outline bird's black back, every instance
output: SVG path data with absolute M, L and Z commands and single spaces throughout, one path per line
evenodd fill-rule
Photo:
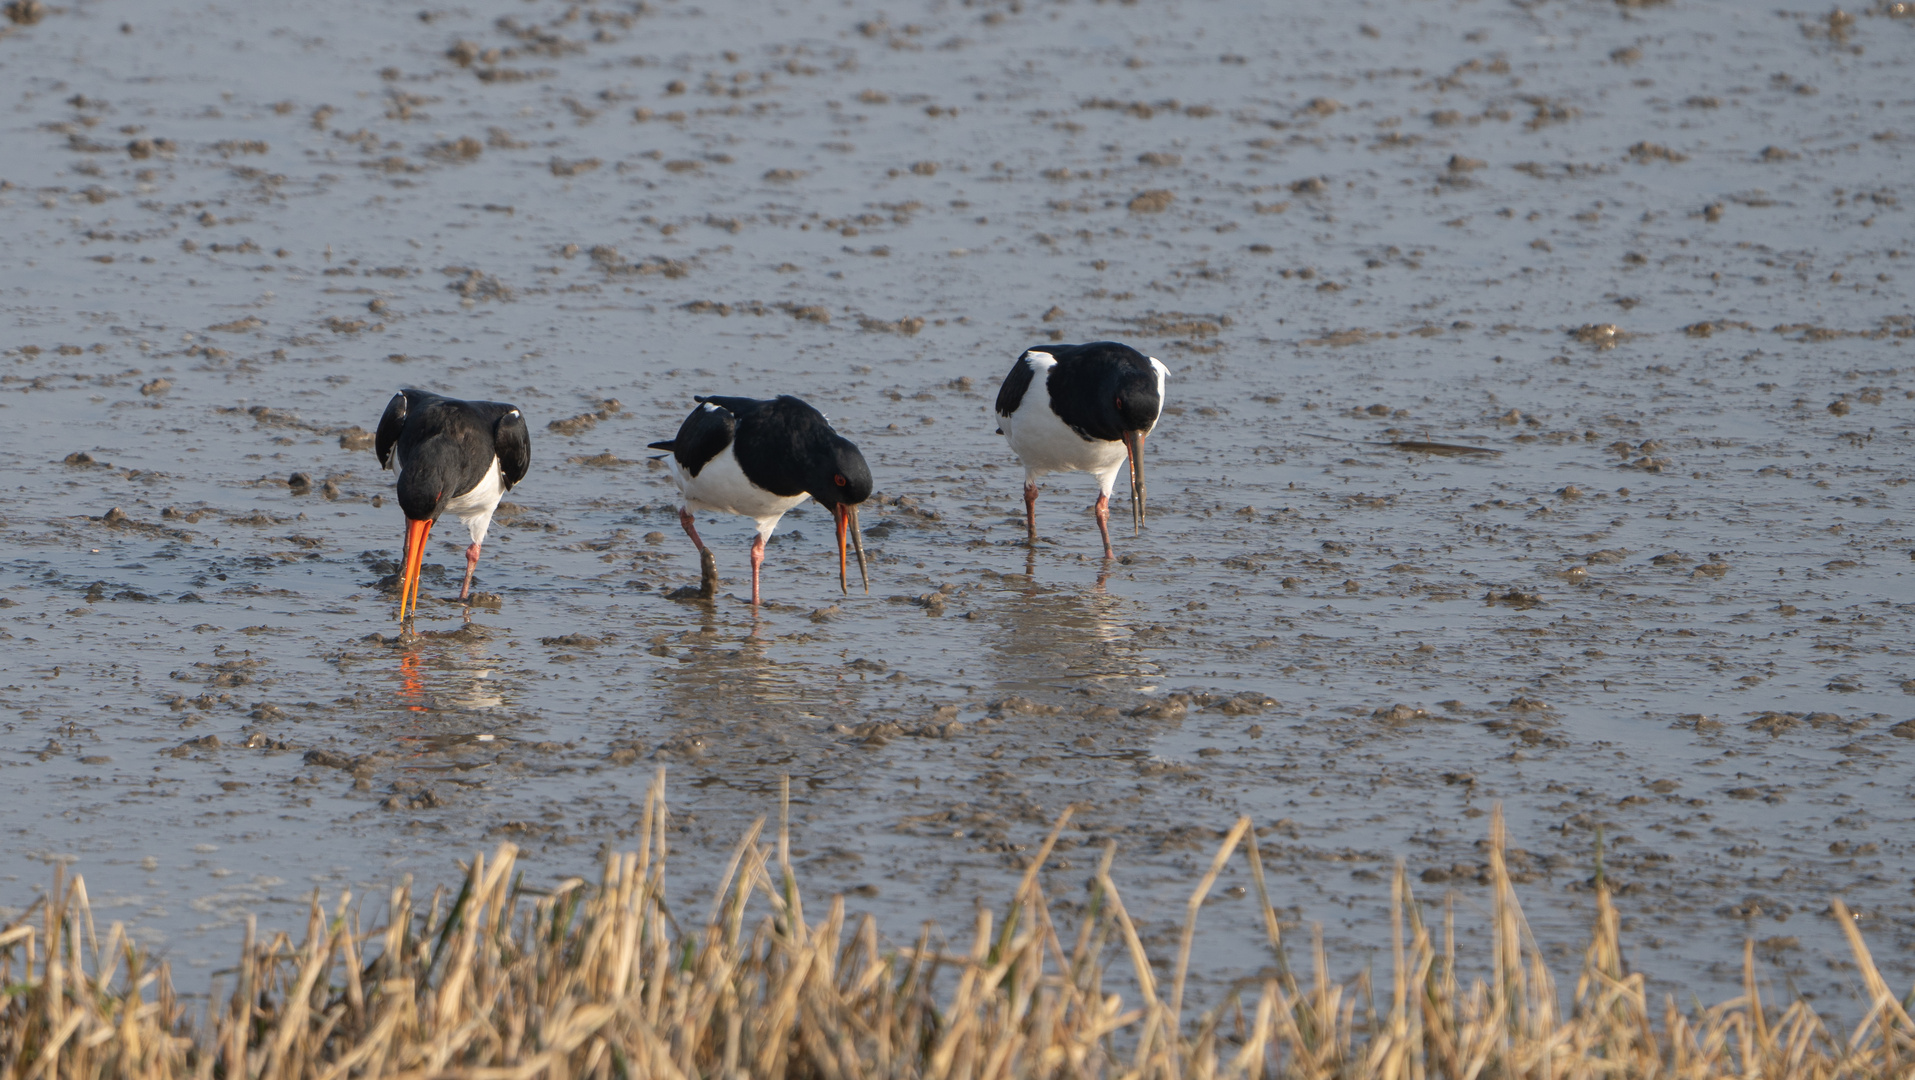
M 471 491 L 483 480 L 495 456 L 499 460 L 503 485 L 508 491 L 524 478 L 529 468 L 530 436 L 520 409 L 509 403 L 459 400 L 416 389 L 405 389 L 392 398 L 381 418 L 375 438 L 375 450 L 383 468 L 400 467 L 399 500 L 407 516 L 415 521 L 435 517 L 446 500 Z
M 1033 366 L 1026 360 L 1030 352 L 1040 350 L 1027 350 L 1017 360 L 1003 382 L 996 400 L 995 411 L 999 416 L 1008 417 L 1015 413 L 1034 379 Z
M 1157 377 L 1148 357 L 1126 344 L 1106 341 L 1075 345 L 1034 346 L 1021 355 L 1000 390 L 996 411 L 1005 417 L 1016 411 L 1035 376 L 1025 357 L 1034 352 L 1047 353 L 1057 361 L 1049 370 L 1044 386 L 1052 412 L 1085 439 L 1120 441 L 1127 426 L 1150 427 L 1162 405 L 1156 390 Z M 1140 408 L 1146 415 L 1125 416 L 1115 405 L 1120 399 L 1134 403 L 1133 412 Z
M 822 503 L 861 503 L 872 490 L 868 468 L 856 445 L 839 435 L 820 412 L 797 397 L 784 395 L 768 400 L 726 396 L 698 396 L 701 407 L 688 416 L 675 440 L 650 446 L 671 451 L 678 463 L 695 477 L 702 466 L 730 446 L 746 478 L 759 488 L 787 497 L 808 493 Z
M 702 403 L 711 399 L 699 398 L 701 405 L 687 416 L 674 439 L 647 444 L 650 448 L 664 450 L 671 453 L 681 469 L 690 476 L 696 477 L 707 464 L 730 447 L 737 427 L 737 421 L 733 413 L 722 407 L 707 408 Z

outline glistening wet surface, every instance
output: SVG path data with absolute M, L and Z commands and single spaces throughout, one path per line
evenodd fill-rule
M 791 776 L 794 852 L 808 890 L 847 892 L 897 937 L 999 900 L 1064 805 L 1079 807 L 1045 883 L 1073 899 L 1107 838 L 1148 942 L 1172 945 L 1184 897 L 1237 814 L 1253 817 L 1284 922 L 1321 924 L 1340 965 L 1382 946 L 1393 860 L 1473 934 L 1488 806 L 1504 802 L 1529 918 L 1565 969 L 1586 927 L 1599 831 L 1632 952 L 1655 990 L 1729 991 L 1752 935 L 1775 975 L 1839 1011 L 1854 987 L 1826 901 L 1845 896 L 1893 978 L 1913 976 L 1910 659 L 1908 158 L 1915 23 L 1898 4 L 1836 15 L 1705 1 L 1357 4 L 511 2 L 181 6 L 78 0 L 0 29 L 13 103 L 0 134 L 1 338 L 0 641 L 0 903 L 23 906 L 63 859 L 86 875 L 95 906 L 183 965 L 227 956 L 245 913 L 291 925 L 309 893 L 449 876 L 453 856 L 512 839 L 533 875 L 589 874 L 603 845 L 631 845 L 646 784 L 668 767 L 680 883 L 695 895 Z M 726 580 L 713 604 L 665 600 L 698 571 L 646 442 L 669 437 L 698 392 L 804 395 L 873 461 L 872 595 L 840 596 L 828 515 L 794 512 L 769 547 L 763 611 L 745 604 L 747 521 L 700 522 Z M 1034 552 L 1023 543 L 1021 473 L 992 429 L 996 382 L 1029 344 L 1127 339 L 1171 367 L 1170 409 L 1149 444 L 1149 524 L 1101 563 L 1084 476 L 1047 479 Z M 533 467 L 492 530 L 469 623 L 453 602 L 464 538 L 450 522 L 435 536 L 418 641 L 398 643 L 387 593 L 402 526 L 365 433 L 400 385 L 519 404 L 533 429 Z M 1198 942 L 1207 979 L 1256 971 L 1257 915 L 1233 864 Z

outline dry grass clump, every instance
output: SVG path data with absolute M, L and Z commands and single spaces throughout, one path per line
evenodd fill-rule
M 329 914 L 315 900 L 300 944 L 281 933 L 262 943 L 250 929 L 228 994 L 215 989 L 204 1015 L 182 1004 L 163 965 L 151 967 L 116 925 L 98 939 L 81 880 L 63 881 L 28 915 L 0 930 L 0 1074 L 25 1080 L 102 1077 L 343 1080 L 350 1077 L 687 1077 L 950 1078 L 1045 1077 L 1545 1078 L 1906 1076 L 1915 1057 L 1915 1025 L 1882 980 L 1844 909 L 1836 904 L 1873 1004 L 1859 1027 L 1838 1037 L 1801 1001 L 1778 1012 L 1757 999 L 1752 948 L 1745 948 L 1745 994 L 1711 1008 L 1653 1007 L 1641 976 L 1623 968 L 1617 912 L 1599 891 L 1596 922 L 1568 1011 L 1522 917 L 1503 859 L 1501 814 L 1492 823 L 1493 952 L 1490 979 L 1459 984 L 1453 918 L 1437 935 L 1423 923 L 1400 866 L 1393 886 L 1392 988 L 1381 1002 L 1366 981 L 1334 983 L 1319 939 L 1307 986 L 1287 962 L 1247 818 L 1236 823 L 1191 893 L 1170 985 L 1159 983 L 1110 874 L 1111 848 L 1098 867 L 1090 905 L 1068 937 L 1056 925 L 1038 877 L 1069 812 L 1037 852 L 1001 921 L 980 910 L 967 953 L 934 949 L 928 928 L 911 947 L 886 947 L 869 916 L 849 926 L 840 896 L 815 923 L 807 919 L 784 837 L 761 843 L 762 819 L 739 842 L 708 911 L 675 910 L 667 901 L 663 775 L 648 797 L 638 852 L 607 857 L 597 886 L 573 878 L 548 891 L 525 885 L 510 844 L 474 859 L 458 892 L 436 891 L 422 911 L 405 885 L 391 892 L 385 926 L 364 931 L 349 894 Z M 1197 913 L 1219 874 L 1241 846 L 1259 890 L 1274 975 L 1233 988 L 1200 1016 L 1182 1011 Z M 1137 995 L 1131 1002 L 1105 985 L 1107 977 Z

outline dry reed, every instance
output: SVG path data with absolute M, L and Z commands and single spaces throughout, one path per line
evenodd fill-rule
M 117 924 L 98 937 L 82 880 L 56 877 L 53 892 L 0 932 L 0 1075 L 29 1080 L 107 1077 L 344 1080 L 355 1077 L 711 1077 L 924 1078 L 1069 1077 L 1522 1078 L 1907 1076 L 1915 1054 L 1915 1024 L 1880 976 L 1844 908 L 1835 903 L 1871 1001 L 1865 1019 L 1846 1036 L 1831 1029 L 1801 1000 L 1779 1010 L 1758 1000 L 1752 947 L 1744 949 L 1745 993 L 1711 1008 L 1656 1004 L 1621 958 L 1619 917 L 1604 890 L 1568 1009 L 1526 925 L 1504 864 L 1502 815 L 1493 818 L 1490 875 L 1494 927 L 1488 977 L 1460 985 L 1452 913 L 1437 931 L 1425 924 L 1400 864 L 1392 890 L 1391 988 L 1385 1008 L 1366 985 L 1333 982 L 1319 937 L 1307 986 L 1288 961 L 1247 818 L 1235 823 L 1191 894 L 1170 986 L 1162 986 L 1110 873 L 1113 849 L 1106 847 L 1086 907 L 1069 937 L 1060 933 L 1038 876 L 1070 814 L 1065 812 L 1035 855 L 1002 916 L 980 910 L 967 952 L 936 949 L 927 928 L 910 947 L 886 947 L 869 916 L 848 926 L 841 896 L 808 921 L 783 834 L 766 844 L 761 819 L 738 843 L 702 922 L 666 902 L 666 817 L 661 774 L 648 796 L 638 851 L 607 856 L 597 886 L 573 878 L 548 891 L 525 885 L 511 844 L 473 860 L 458 891 L 437 890 L 422 910 L 407 886 L 390 892 L 384 927 L 365 929 L 349 893 L 329 912 L 314 898 L 303 937 L 259 939 L 250 925 L 229 992 L 215 988 L 203 1012 L 180 1001 L 163 964 L 153 966 Z M 1241 849 L 1257 886 L 1274 976 L 1231 988 L 1199 1016 L 1182 1012 L 1197 914 L 1220 872 Z M 1106 980 L 1136 994 L 1128 1002 Z

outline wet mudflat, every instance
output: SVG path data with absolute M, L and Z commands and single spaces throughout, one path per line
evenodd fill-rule
M 1898 4 L 1837 14 L 1711 2 L 1350 5 L 1036 3 L 734 6 L 677 2 L 153 6 L 88 0 L 0 26 L 11 97 L 0 134 L 0 464 L 9 480 L 0 507 L 0 904 L 21 906 L 69 859 L 102 910 L 186 965 L 225 957 L 247 912 L 291 923 L 309 893 L 449 877 L 451 857 L 510 838 L 533 874 L 590 874 L 602 845 L 632 843 L 647 783 L 668 768 L 681 882 L 695 896 L 791 776 L 793 846 L 810 892 L 846 891 L 897 936 L 1001 898 L 1055 814 L 1079 806 L 1046 880 L 1054 896 L 1077 896 L 1106 839 L 1147 940 L 1170 940 L 1188 888 L 1237 814 L 1253 816 L 1285 924 L 1319 923 L 1341 964 L 1382 945 L 1393 860 L 1470 932 L 1488 806 L 1505 803 L 1528 913 L 1549 954 L 1567 961 L 1586 926 L 1599 832 L 1636 963 L 1659 989 L 1728 987 L 1750 935 L 1783 980 L 1839 1009 L 1852 987 L 1826 900 L 1845 896 L 1893 977 L 1915 976 L 1910 528 L 1909 76 L 1915 25 Z M 795 512 L 768 549 L 765 609 L 749 608 L 745 521 L 700 523 L 720 552 L 725 595 L 708 605 L 663 598 L 698 575 L 664 476 L 644 450 L 706 392 L 804 394 L 866 451 L 882 503 L 865 511 L 873 594 L 839 596 L 828 515 Z M 1172 368 L 1171 409 L 1150 442 L 1150 523 L 1100 562 L 1085 477 L 1046 482 L 1036 551 L 1023 544 L 1021 472 L 991 429 L 996 382 L 1029 344 L 1128 339 Z M 365 434 L 399 385 L 517 402 L 534 428 L 533 470 L 495 523 L 470 613 L 454 604 L 463 534 L 440 530 L 416 641 L 396 642 L 388 594 L 402 526 Z M 1256 971 L 1257 917 L 1234 868 L 1198 942 L 1207 980 Z

